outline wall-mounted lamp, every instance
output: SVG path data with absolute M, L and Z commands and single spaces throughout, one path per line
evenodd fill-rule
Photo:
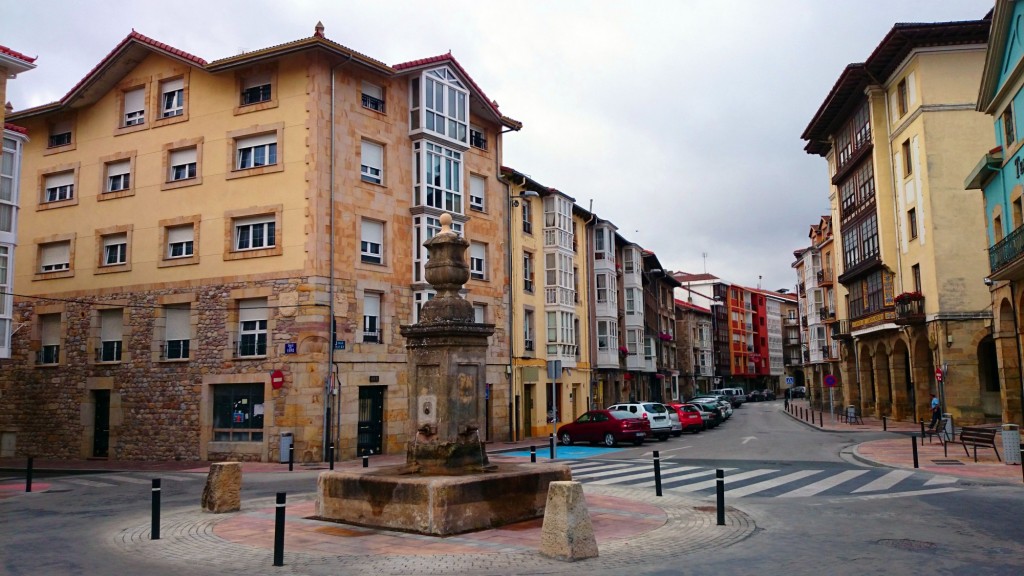
M 536 198 L 540 196 L 539 193 L 533 190 L 526 190 L 518 194 L 518 198 L 528 199 L 531 198 Z M 516 207 L 520 206 L 518 199 L 512 198 L 512 206 Z
M 947 347 L 951 347 L 953 344 L 954 340 L 952 335 L 951 334 L 947 334 L 946 339 L 946 343 Z

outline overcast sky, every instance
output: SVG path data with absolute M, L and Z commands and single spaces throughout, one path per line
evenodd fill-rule
M 389 64 L 451 52 L 489 97 L 498 101 L 503 113 L 524 123 L 522 132 L 506 134 L 503 163 L 575 198 L 578 204 L 615 223 L 624 237 L 656 252 L 665 269 L 710 273 L 740 284 L 771 289 L 794 287 L 793 250 L 808 245 L 807 229 L 828 211 L 826 160 L 805 154 L 800 135 L 847 63 L 864 61 L 895 22 L 929 22 L 981 19 L 994 4 L 989 0 L 691 0 L 627 2 L 593 1 L 275 1 L 177 0 L 173 2 L 37 0 L 8 3 L 4 8 L 0 44 L 38 58 L 37 68 L 8 83 L 7 97 L 17 110 L 58 100 L 133 29 L 209 61 L 309 36 L 320 19 L 329 39 Z

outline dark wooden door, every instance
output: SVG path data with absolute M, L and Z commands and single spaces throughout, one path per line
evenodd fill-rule
M 384 393 L 386 386 L 367 386 L 359 388 L 359 400 L 357 450 L 359 455 L 381 454 L 383 446 L 383 433 Z
M 109 441 L 110 393 L 108 390 L 96 390 L 93 392 L 94 398 L 94 428 L 93 435 L 94 439 L 93 446 L 93 457 L 108 457 Z

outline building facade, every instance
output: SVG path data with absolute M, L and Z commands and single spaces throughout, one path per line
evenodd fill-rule
M 839 369 L 839 342 L 833 338 L 833 329 L 839 322 L 836 307 L 832 221 L 831 216 L 823 216 L 819 222 L 811 226 L 809 232 L 810 246 L 794 252 L 796 259 L 793 266 L 797 273 L 802 350 L 801 357 L 808 397 L 817 405 L 830 397 L 843 398 L 845 394 L 842 375 Z
M 507 273 L 504 258 L 508 206 L 499 175 L 502 130 L 517 130 L 521 124 L 502 115 L 450 54 L 389 66 L 327 39 L 320 24 L 312 37 L 211 62 L 133 32 L 57 103 L 12 113 L 9 118 L 26 128 L 17 252 L 14 315 L 26 327 L 16 333 L 0 376 L 5 393 L 0 410 L 0 428 L 16 436 L 18 452 L 57 457 L 109 457 L 119 459 L 277 460 L 280 436 L 291 433 L 298 461 L 319 461 L 334 443 L 339 457 L 404 451 L 410 430 L 405 344 L 397 328 L 416 321 L 419 306 L 432 295 L 423 277 L 424 241 L 438 231 L 440 213 L 452 213 L 455 229 L 470 239 L 468 295 L 481 321 L 498 325 L 490 344 L 486 381 L 475 384 L 488 398 L 486 436 L 504 436 L 508 427 Z
M 997 415 L 986 395 L 990 385 L 978 379 L 988 371 L 979 366 L 979 351 L 988 336 L 991 313 L 985 288 L 978 280 L 988 272 L 978 254 L 985 248 L 979 238 L 984 225 L 978 199 L 951 192 L 962 188 L 963 175 L 969 173 L 977 150 L 991 149 L 993 140 L 985 119 L 976 112 L 975 84 L 981 77 L 989 20 L 927 24 L 896 24 L 865 62 L 846 67 L 802 135 L 808 152 L 828 160 L 833 224 L 842 254 L 834 336 L 843 341 L 840 366 L 844 403 L 857 405 L 867 413 L 915 421 L 929 416 L 929 393 L 938 393 L 944 409 L 961 423 L 981 422 Z
M 696 305 L 691 302 L 677 299 L 675 303 L 676 309 L 675 328 L 677 351 L 677 365 L 680 372 L 678 391 L 673 400 L 683 400 L 691 398 L 702 392 L 706 392 L 713 389 L 714 361 L 712 338 L 713 327 L 711 310 Z

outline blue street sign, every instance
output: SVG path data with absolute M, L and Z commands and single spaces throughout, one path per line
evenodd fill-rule
M 337 350 L 345 350 L 346 348 L 346 341 L 342 340 L 336 340 L 334 343 L 334 349 Z
M 787 386 L 791 386 L 795 384 L 795 378 L 791 376 L 787 376 L 789 377 L 786 377 L 786 384 Z
M 292 343 L 290 342 L 285 344 L 285 354 L 296 354 L 297 352 L 297 345 L 296 343 Z

